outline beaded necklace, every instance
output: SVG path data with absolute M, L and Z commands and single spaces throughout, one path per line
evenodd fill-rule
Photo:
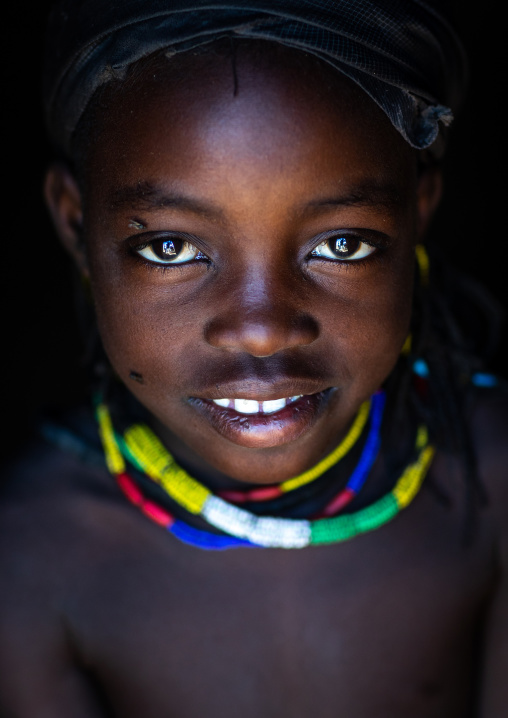
M 428 444 L 427 429 L 422 425 L 417 431 L 416 448 L 419 453 L 417 460 L 406 468 L 391 492 L 369 506 L 354 513 L 316 520 L 286 519 L 268 516 L 258 516 L 231 504 L 216 496 L 177 465 L 158 439 L 145 427 L 137 425 L 126 432 L 124 441 L 130 452 L 148 475 L 163 486 L 172 499 L 191 514 L 200 516 L 210 525 L 224 532 L 226 536 L 203 539 L 201 535 L 205 533 L 187 526 L 186 541 L 205 548 L 226 548 L 241 545 L 287 548 L 303 548 L 310 545 L 338 543 L 379 527 L 390 520 L 416 496 L 434 455 L 434 448 Z M 97 409 L 100 433 L 109 470 L 116 476 L 120 487 L 130 500 L 141 508 L 144 513 L 177 535 L 185 522 L 175 521 L 173 516 L 145 498 L 126 472 L 126 465 L 115 436 L 108 408 L 101 403 Z
M 287 480 L 276 486 L 251 489 L 247 491 L 221 491 L 218 495 L 227 501 L 234 503 L 246 503 L 252 501 L 261 501 L 276 498 L 301 487 L 317 479 L 337 463 L 348 453 L 358 440 L 365 426 L 372 408 L 373 412 L 372 422 L 379 431 L 384 403 L 384 396 L 383 392 L 377 392 L 372 399 L 362 403 L 353 423 L 346 435 L 334 451 L 309 470 L 296 477 Z
M 345 487 L 336 494 L 319 513 L 318 517 L 333 516 L 344 508 L 352 501 L 362 488 L 377 456 L 381 443 L 380 432 L 386 397 L 384 392 L 380 391 L 375 393 L 371 402 L 366 402 L 363 406 L 366 411 L 372 405 L 372 413 L 369 432 L 358 463 Z M 142 457 L 149 453 L 165 451 L 148 427 L 138 425 L 129 429 L 123 437 L 115 433 L 115 438 L 123 456 L 141 472 L 153 477 L 167 493 L 171 494 L 167 478 L 157 479 L 157 473 Z M 351 429 L 337 449 L 310 470 L 284 483 L 285 491 L 274 492 L 275 487 L 263 487 L 260 491 L 261 497 L 256 493 L 257 500 L 265 501 L 288 493 L 313 481 L 324 473 L 344 455 L 351 444 L 351 440 L 356 438 Z M 217 495 L 224 500 L 233 494 L 233 500 L 229 499 L 230 503 L 245 503 L 253 500 L 254 490 L 245 492 L 221 492 Z M 364 423 L 363 417 L 359 412 L 357 419 Z M 356 425 L 360 427 L 360 422 L 356 421 Z M 241 501 L 235 501 L 238 495 Z

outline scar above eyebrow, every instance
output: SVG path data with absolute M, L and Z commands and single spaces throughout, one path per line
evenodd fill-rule
M 215 218 L 222 214 L 221 210 L 212 204 L 187 196 L 172 192 L 151 182 L 144 181 L 131 185 L 121 186 L 114 190 L 110 199 L 110 207 L 115 210 L 127 209 L 145 211 L 169 208 L 173 208 Z

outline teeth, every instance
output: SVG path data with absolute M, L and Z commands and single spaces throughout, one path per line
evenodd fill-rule
M 213 400 L 214 403 L 222 407 L 229 407 L 230 401 L 229 399 L 216 399 L 218 400 Z
M 270 414 L 278 411 L 302 397 L 302 395 L 297 395 L 292 397 L 259 402 L 255 400 L 241 399 L 214 399 L 213 402 L 217 405 L 226 408 L 232 408 L 239 413 L 246 414 Z
M 263 413 L 272 413 L 278 411 L 286 406 L 286 398 L 271 400 L 262 402 L 262 409 Z
M 255 400 L 239 399 L 234 399 L 234 408 L 237 412 L 245 414 L 255 414 L 260 412 L 260 406 L 259 402 Z

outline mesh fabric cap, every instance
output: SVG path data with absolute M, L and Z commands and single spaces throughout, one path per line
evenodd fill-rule
M 69 152 L 72 135 L 95 90 L 108 81 L 122 76 L 130 64 L 156 51 L 166 49 L 169 54 L 190 49 L 224 36 L 271 40 L 312 53 L 341 71 L 364 89 L 386 114 L 396 128 L 412 146 L 422 149 L 430 146 L 439 134 L 439 122 L 448 125 L 464 91 L 466 70 L 463 50 L 446 18 L 446 0 L 259 0 L 214 3 L 201 0 L 93 0 L 61 0 L 52 13 L 49 24 L 43 89 L 48 127 L 53 141 L 65 151 Z

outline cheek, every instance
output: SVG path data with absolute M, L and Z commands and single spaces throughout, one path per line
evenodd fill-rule
M 192 331 L 181 312 L 177 320 L 168 304 L 134 302 L 126 300 L 101 305 L 98 315 L 98 323 L 105 350 L 115 370 L 124 381 L 135 370 L 152 381 L 161 378 L 177 383 L 185 373 L 186 364 L 183 357 L 192 355 L 185 349 L 193 342 Z
M 159 382 L 175 384 L 182 382 L 189 369 L 193 354 L 189 349 L 196 341 L 197 324 L 194 318 L 200 314 L 195 308 L 191 309 L 189 302 L 183 302 L 178 291 L 141 287 L 129 277 L 129 273 L 104 273 L 99 271 L 92 274 L 92 286 L 98 326 L 104 347 L 112 366 L 119 377 L 133 390 L 132 371 L 141 374 L 146 386 Z
M 326 318 L 322 323 L 322 332 L 332 338 L 337 359 L 345 368 L 352 383 L 380 385 L 394 367 L 409 331 L 412 309 L 414 262 L 410 253 L 392 266 L 381 266 L 373 273 L 362 278 L 360 269 L 350 280 L 346 277 L 342 282 L 342 291 L 336 295 L 332 311 L 327 312 Z

